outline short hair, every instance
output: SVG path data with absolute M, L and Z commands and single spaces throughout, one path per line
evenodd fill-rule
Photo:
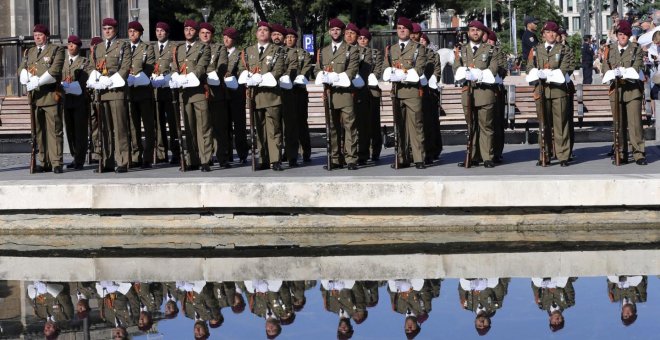
M 414 339 L 421 331 L 421 327 L 418 321 L 417 317 L 413 316 L 409 316 L 407 317 L 406 318 L 406 322 L 408 319 L 412 319 L 415 323 L 417 326 L 416 330 L 413 331 L 409 333 L 406 333 L 406 336 L 408 340 Z
M 275 319 L 269 319 L 265 322 L 268 323 L 270 323 L 276 325 L 277 327 L 277 331 L 276 333 L 272 335 L 266 334 L 267 339 L 271 340 L 276 338 L 281 334 L 282 330 L 281 324 L 279 320 Z
M 176 301 L 170 300 L 166 302 L 166 305 L 174 306 L 173 307 L 174 312 L 170 314 L 165 314 L 165 318 L 167 319 L 171 319 L 176 317 L 178 315 L 179 311 L 178 305 L 177 305 Z
M 342 340 L 346 340 L 351 339 L 354 333 L 354 330 L 350 321 L 350 319 L 346 318 L 341 318 L 339 322 L 340 325 L 343 322 L 347 323 L 348 329 L 349 330 L 345 333 L 341 333 L 338 329 L 337 332 L 337 339 Z
M 637 317 L 636 305 L 634 304 L 629 304 L 629 306 L 631 306 L 633 314 L 630 318 L 624 319 L 623 314 L 621 316 L 621 320 L 623 324 L 623 325 L 627 327 L 631 325 L 636 321 Z
M 205 334 L 201 337 L 194 336 L 196 340 L 198 339 L 201 340 L 206 339 L 210 336 L 210 332 L 208 327 L 205 321 L 196 321 L 194 325 L 195 328 L 198 325 L 202 326 L 203 330 L 204 328 Z
M 653 43 L 657 44 L 660 43 L 660 31 L 657 31 L 653 34 L 652 39 Z
M 143 326 L 138 326 L 138 329 L 141 331 L 145 332 L 151 329 L 153 325 L 153 317 L 151 313 L 149 312 L 141 312 L 140 314 L 144 313 L 144 315 L 146 315 L 148 319 L 148 321 L 147 323 L 142 325 Z

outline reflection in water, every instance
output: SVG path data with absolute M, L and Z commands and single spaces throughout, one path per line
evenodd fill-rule
M 472 312 L 470 326 L 463 329 L 462 337 L 488 336 L 498 338 L 509 338 L 519 331 L 517 321 L 538 325 L 532 336 L 544 337 L 556 332 L 572 338 L 581 334 L 578 330 L 593 331 L 586 318 L 595 313 L 590 308 L 608 300 L 602 295 L 602 283 L 606 280 L 609 302 L 619 304 L 621 324 L 608 322 L 605 331 L 616 331 L 616 327 L 644 332 L 644 328 L 630 326 L 637 321 L 639 305 L 647 301 L 648 276 L 609 276 L 605 278 L 586 278 L 589 289 L 582 289 L 580 312 L 570 312 L 571 327 L 565 331 L 566 310 L 576 310 L 576 277 L 531 277 L 533 304 L 528 291 L 531 279 L 488 278 L 434 279 L 394 279 L 379 281 L 336 280 L 302 281 L 268 280 L 259 279 L 235 282 L 180 281 L 160 283 L 156 282 L 128 282 L 110 281 L 69 283 L 36 281 L 26 282 L 0 281 L 0 307 L 5 311 L 0 317 L 0 337 L 4 339 L 56 339 L 66 333 L 90 333 L 90 339 L 126 339 L 130 337 L 151 339 L 160 334 L 160 339 L 286 338 L 291 339 L 315 337 L 345 339 L 369 337 L 423 339 L 436 337 L 467 314 L 458 310 L 452 293 L 440 299 L 441 286 L 457 287 L 461 310 Z M 532 311 L 524 316 L 508 312 L 512 308 L 526 310 L 542 309 L 545 321 L 534 323 L 540 315 Z M 12 314 L 12 298 L 26 296 L 25 305 Z M 389 296 L 389 304 L 378 304 L 381 295 Z M 232 315 L 227 323 L 223 313 Z M 547 325 L 545 331 L 538 328 L 541 324 Z M 318 286 L 319 293 L 309 293 Z M 504 307 L 505 296 L 509 307 Z M 508 294 L 512 283 L 515 288 Z M 19 291 L 9 287 L 22 287 Z M 600 290 L 600 295 L 590 293 Z

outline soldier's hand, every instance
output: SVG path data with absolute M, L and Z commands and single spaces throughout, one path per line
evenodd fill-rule
M 113 82 L 110 78 L 110 77 L 105 76 L 101 76 L 98 82 L 106 88 L 109 88 L 111 85 L 112 87 Z
M 538 78 L 543 80 L 547 79 L 547 76 L 544 71 L 540 70 L 539 69 L 537 74 Z
M 31 91 L 39 87 L 38 81 L 39 79 L 37 78 L 39 77 L 33 76 L 31 77 L 30 77 L 29 81 L 26 86 L 28 91 Z

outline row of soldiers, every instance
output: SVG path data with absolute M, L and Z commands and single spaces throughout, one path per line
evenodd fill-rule
M 194 339 L 205 339 L 210 335 L 209 328 L 219 328 L 224 322 L 223 309 L 227 308 L 238 315 L 247 308 L 256 316 L 264 320 L 266 337 L 272 340 L 282 333 L 282 326 L 291 325 L 306 304 L 306 292 L 318 285 L 315 281 L 249 280 L 233 282 L 181 281 L 161 283 L 155 282 L 125 282 L 111 281 L 64 283 L 35 281 L 27 286 L 27 295 L 38 317 L 46 319 L 49 330 L 56 331 L 72 320 L 89 318 L 91 311 L 91 301 L 96 300 L 101 318 L 114 328 L 113 333 L 121 339 L 127 335 L 127 328 L 136 326 L 140 331 L 149 332 L 156 320 L 176 318 L 181 311 L 184 316 L 194 321 Z M 385 281 L 320 280 L 320 291 L 324 310 L 338 316 L 337 338 L 350 339 L 354 333 L 352 322 L 358 325 L 367 320 L 370 309 L 379 304 L 379 287 L 385 287 L 392 310 L 404 317 L 403 331 L 409 339 L 414 338 L 421 332 L 421 326 L 429 317 L 434 299 L 439 297 L 443 279 L 394 279 Z M 475 313 L 474 327 L 480 336 L 490 332 L 493 317 L 502 306 L 508 291 L 510 278 L 460 278 L 458 286 L 458 295 L 461 308 Z M 530 279 L 534 304 L 547 313 L 550 330 L 555 333 L 565 326 L 564 311 L 575 305 L 575 277 L 539 277 Z M 610 301 L 621 303 L 621 321 L 626 326 L 633 324 L 637 319 L 636 304 L 647 302 L 647 276 L 607 276 L 607 294 Z

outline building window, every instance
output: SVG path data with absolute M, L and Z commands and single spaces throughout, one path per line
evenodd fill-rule
M 560 12 L 563 12 L 564 10 L 563 6 L 564 4 L 564 0 L 559 0 L 559 6 Z
M 129 20 L 128 15 L 128 9 L 129 7 L 128 0 L 114 0 L 114 14 L 115 12 L 114 18 L 118 21 L 117 32 L 117 36 L 120 38 L 127 38 L 128 24 Z
M 78 1 L 77 6 L 77 24 L 78 22 L 77 30 L 77 35 L 82 39 L 91 39 L 91 13 L 90 2 L 86 1 Z
M 46 26 L 46 27 L 50 27 L 50 17 L 49 4 L 49 0 L 34 0 L 35 18 L 35 24 L 42 24 Z
M 573 17 L 572 19 L 573 31 L 576 32 L 580 30 L 581 30 L 581 26 L 580 17 Z
M 606 26 L 607 30 L 610 30 L 611 29 L 613 24 L 612 19 L 610 15 L 607 15 L 606 18 Z
M 568 17 L 562 17 L 563 25 L 563 27 L 568 29 L 569 25 L 569 21 Z
M 573 12 L 574 5 L 576 0 L 568 0 L 567 5 L 567 12 Z

